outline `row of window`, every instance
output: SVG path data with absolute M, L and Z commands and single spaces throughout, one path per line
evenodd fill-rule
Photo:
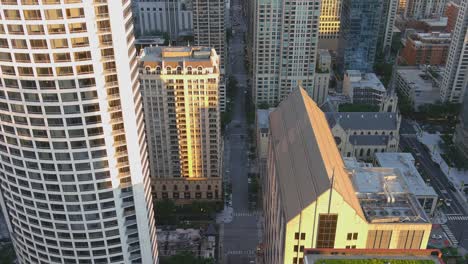
M 65 13 L 67 19 L 84 18 L 85 17 L 83 8 L 65 8 L 65 12 L 61 9 L 46 9 L 41 12 L 41 10 L 29 10 L 29 9 L 21 11 L 22 10 L 8 9 L 4 9 L 3 12 L 5 21 L 6 20 L 61 20 L 65 18 L 64 14 Z M 23 15 L 23 19 L 22 18 L 21 14 Z
M 83 78 L 77 79 L 78 82 L 76 83 L 76 79 L 64 80 L 50 81 L 52 80 L 38 80 L 40 81 L 32 80 L 21 80 L 6 78 L 2 78 L 4 87 L 9 88 L 20 88 L 29 90 L 32 89 L 48 90 L 63 89 L 68 89 L 85 88 L 94 87 L 96 84 L 94 78 Z

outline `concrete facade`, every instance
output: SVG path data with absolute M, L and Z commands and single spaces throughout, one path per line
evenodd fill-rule
M 424 64 L 427 65 L 445 65 L 447 58 L 451 41 L 451 35 L 448 33 L 431 32 L 433 33 L 418 33 L 408 34 L 408 35 L 405 41 L 404 47 L 400 53 L 400 59 L 407 65 L 411 66 Z
M 417 110 L 421 106 L 425 104 L 433 104 L 440 100 L 440 79 L 439 75 L 440 69 L 434 67 L 430 68 L 422 66 L 417 67 L 413 66 L 400 66 L 396 69 L 394 77 L 395 81 L 394 81 L 396 89 L 408 98 L 411 102 L 414 109 Z
M 468 85 L 467 65 L 468 55 L 468 1 L 461 1 L 459 10 L 454 31 L 453 29 L 450 49 L 445 70 L 442 81 L 441 90 L 441 101 L 446 102 L 461 103 L 463 100 L 466 88 Z
M 139 86 L 131 1 L 67 1 L 49 0 L 45 1 L 3 1 L 0 5 L 0 110 L 1 125 L 0 139 L 0 201 L 16 254 L 16 263 L 158 263 L 156 235 L 144 121 Z
M 154 195 L 157 199 L 171 198 L 176 200 L 189 201 L 201 199 L 221 199 L 221 185 L 222 180 L 221 166 L 222 148 L 220 130 L 219 87 L 220 66 L 219 58 L 214 49 L 202 47 L 151 47 L 144 49 L 140 59 L 140 78 L 142 89 L 152 179 Z
M 376 105 L 380 106 L 384 100 L 386 93 L 386 89 L 374 73 L 367 73 L 355 70 L 346 70 L 343 81 L 343 94 L 349 97 L 352 103 L 363 104 Z
M 282 101 L 298 84 L 302 84 L 312 96 L 314 88 L 316 67 L 317 46 L 319 35 L 320 0 L 298 0 L 294 1 L 284 0 L 255 0 L 254 42 L 253 49 L 254 56 L 252 86 L 254 104 L 268 103 L 271 107 Z
M 139 36 L 154 35 L 165 33 L 169 34 L 170 39 L 174 41 L 181 36 L 191 36 L 193 33 L 193 20 L 192 22 L 193 15 L 191 1 L 187 0 L 178 0 L 174 1 L 168 0 L 138 0 L 134 2 L 136 13 L 136 30 Z

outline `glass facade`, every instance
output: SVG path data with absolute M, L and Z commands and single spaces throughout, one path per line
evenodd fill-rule
M 341 71 L 348 70 L 359 70 L 364 72 L 368 72 L 372 71 L 373 65 L 375 60 L 377 43 L 379 34 L 381 16 L 383 5 L 383 0 L 344 0 L 343 3 L 341 17 L 341 36 L 339 46 L 339 57 L 342 67 Z

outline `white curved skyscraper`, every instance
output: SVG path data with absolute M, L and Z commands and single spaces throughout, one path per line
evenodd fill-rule
M 131 1 L 127 0 L 0 0 L 0 159 L 1 203 L 20 263 L 157 263 L 157 249 L 143 116 L 134 43 Z

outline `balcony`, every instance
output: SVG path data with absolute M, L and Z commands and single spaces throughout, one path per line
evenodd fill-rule
M 125 129 L 121 128 L 123 129 L 114 130 L 113 129 L 112 134 L 113 136 L 117 135 L 120 135 L 125 133 Z
M 119 106 L 112 106 L 108 108 L 108 111 L 111 112 L 116 112 L 121 110 L 122 109 L 121 105 L 117 105 Z
M 119 85 L 118 82 L 119 81 L 114 81 L 112 82 L 108 82 L 105 84 L 105 88 L 107 88 L 114 87 Z

